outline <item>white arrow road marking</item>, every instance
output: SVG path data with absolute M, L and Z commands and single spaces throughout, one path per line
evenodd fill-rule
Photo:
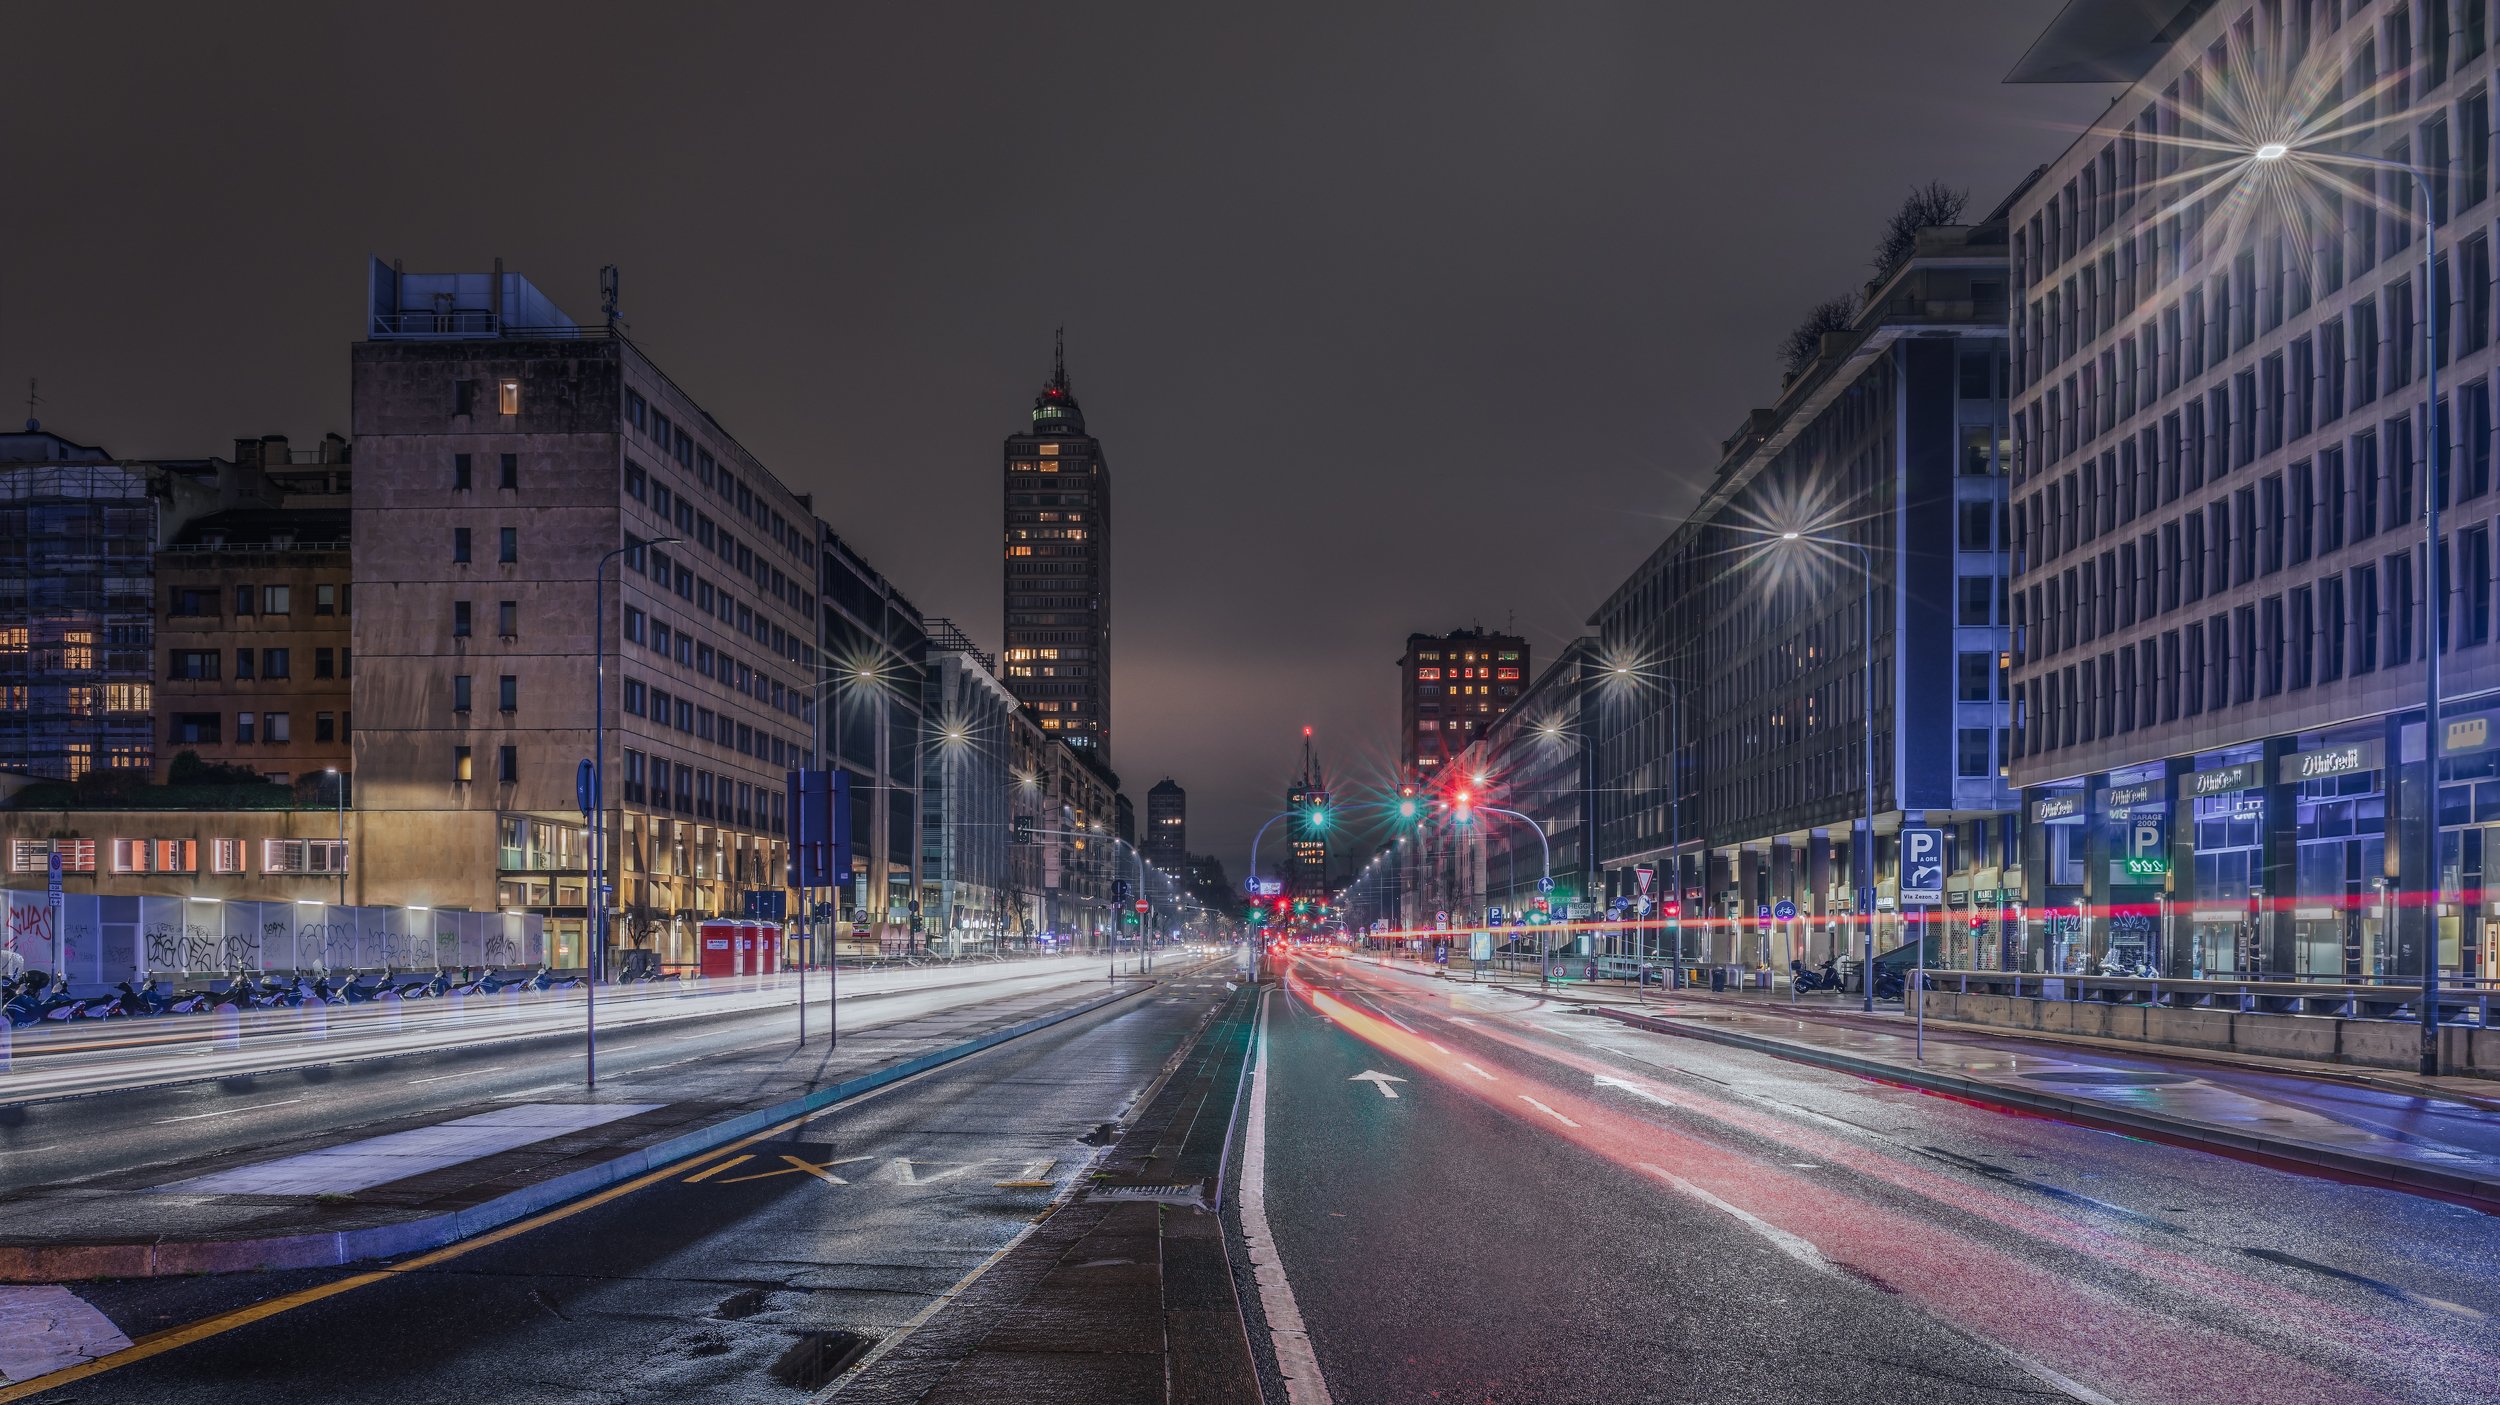
M 1627 1079 L 1602 1074 L 1595 1076 L 1595 1085 L 1602 1087 L 1613 1087 L 1665 1107 L 1676 1108 L 1680 1105 L 1646 1087 Z
M 105 1315 L 66 1288 L 55 1285 L 18 1286 L 0 1284 L 0 1380 L 25 1381 L 124 1350 L 132 1343 Z
M 1493 1076 L 1472 1063 L 1462 1062 L 1462 1066 L 1468 1071 L 1488 1081 L 1497 1081 Z
M 1362 1082 L 1371 1082 L 1386 1098 L 1396 1099 L 1400 1096 L 1391 1084 L 1405 1082 L 1403 1078 L 1376 1071 L 1368 1071 L 1351 1077 L 1347 1081 Z
M 1549 1106 L 1533 1098 L 1523 1094 L 1520 1100 L 1553 1117 L 1565 1125 L 1577 1129 L 1580 1124 Z
M 934 1175 L 920 1174 L 914 1161 L 904 1158 L 896 1158 L 891 1162 L 898 1184 L 906 1186 L 921 1186 L 939 1184 L 960 1176 L 988 1162 L 980 1162 L 953 1164 L 953 1169 L 941 1171 Z M 951 1163 L 933 1163 L 927 1165 L 946 1165 Z
M 1637 1163 L 1640 1169 L 1657 1177 L 1684 1193 L 1733 1217 L 1764 1238 L 1785 1254 L 1801 1263 L 1825 1273 L 1836 1272 L 1835 1266 L 1810 1242 L 1799 1236 L 1769 1223 L 1701 1187 L 1654 1164 Z

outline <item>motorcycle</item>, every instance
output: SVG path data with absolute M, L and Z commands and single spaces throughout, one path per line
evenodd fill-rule
M 1792 987 L 1799 994 L 1821 991 L 1841 991 L 1844 983 L 1837 969 L 1837 957 L 1828 957 L 1818 970 L 1808 970 L 1800 960 L 1791 960 Z

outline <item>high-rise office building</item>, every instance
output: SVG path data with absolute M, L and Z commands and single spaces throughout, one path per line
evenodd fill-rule
M 1186 791 L 1168 776 L 1150 789 L 1147 796 L 1147 822 L 1143 848 L 1148 860 L 1172 872 L 1180 872 L 1187 859 L 1186 830 Z
M 740 911 L 749 893 L 784 888 L 784 776 L 817 756 L 819 526 L 809 508 L 613 326 L 576 324 L 518 273 L 418 275 L 375 261 L 366 339 L 354 345 L 353 757 L 360 817 L 387 811 L 397 842 L 369 847 L 363 876 L 399 900 L 545 914 L 555 964 L 579 966 L 589 901 L 575 771 L 604 731 L 615 943 L 692 961 L 695 917 Z M 593 581 L 604 575 L 605 690 L 596 708 Z
M 1474 628 L 1455 630 L 1443 635 L 1412 634 L 1401 660 L 1401 765 L 1406 776 L 1431 775 L 1457 756 L 1520 697 L 1527 675 L 1529 650 L 1523 638 Z
M 1067 379 L 1063 343 L 1051 378 L 1034 402 L 1030 430 L 1005 440 L 1005 682 L 1019 700 L 1034 710 L 1044 731 L 1107 765 L 1110 721 L 1109 482 L 1100 442 L 1086 433 L 1084 417 Z

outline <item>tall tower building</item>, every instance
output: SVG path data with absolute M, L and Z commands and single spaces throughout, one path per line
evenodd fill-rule
M 1302 774 L 1286 793 L 1290 852 L 1286 889 L 1294 898 L 1327 898 L 1330 887 L 1330 830 L 1333 818 L 1329 788 L 1317 756 L 1311 727 L 1303 728 Z
M 1005 685 L 1038 715 L 1042 729 L 1107 767 L 1110 729 L 1109 480 L 1099 441 L 1090 436 L 1067 378 L 1062 336 L 1055 355 L 1053 375 L 1034 402 L 1030 430 L 1005 440 Z
M 1143 843 L 1144 852 L 1150 861 L 1177 872 L 1187 861 L 1186 818 L 1186 791 L 1167 776 L 1148 791 L 1147 799 L 1147 825 Z

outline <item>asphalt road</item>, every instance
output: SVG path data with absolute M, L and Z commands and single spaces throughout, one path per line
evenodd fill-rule
M 791 1131 L 537 1226 L 283 1311 L 39 1396 L 43 1401 L 276 1402 L 493 1400 L 500 1402 L 805 1400 L 849 1340 L 891 1334 L 1004 1247 L 1089 1163 L 1096 1146 L 1227 990 L 1219 971 L 1159 989 L 828 1110 Z M 344 1280 L 334 1271 L 81 1286 L 80 1293 L 132 1337 L 168 1330 L 255 1296 L 275 1301 Z
M 1270 1005 L 1265 1206 L 1288 1283 L 1335 1401 L 2034 1400 L 2343 1402 L 2489 1399 L 2500 1374 L 2500 1221 L 2458 1207 L 1986 1109 L 1718 1046 L 1642 1032 L 1522 996 L 1336 962 L 1300 962 Z
M 271 1072 L 158 1083 L 103 1095 L 0 1104 L 0 1191 L 160 1163 L 325 1129 L 344 1129 L 538 1089 L 570 1091 L 583 1077 L 579 1009 L 563 1033 L 477 1040 L 380 1056 L 358 1050 L 333 1063 L 305 1063 Z M 1108 987 L 1104 965 L 1053 962 L 1041 971 L 1003 965 L 984 978 L 981 967 L 880 990 L 856 980 L 839 1005 L 844 1038 L 870 1042 L 879 1026 L 997 998 L 1060 988 Z M 700 1017 L 601 1027 L 599 1060 L 606 1076 L 658 1070 L 797 1038 L 796 1007 L 778 1002 Z M 822 1048 L 826 1013 L 821 988 L 808 1020 L 811 1037 Z M 11 1075 L 0 1074 L 0 1094 L 12 1089 Z

